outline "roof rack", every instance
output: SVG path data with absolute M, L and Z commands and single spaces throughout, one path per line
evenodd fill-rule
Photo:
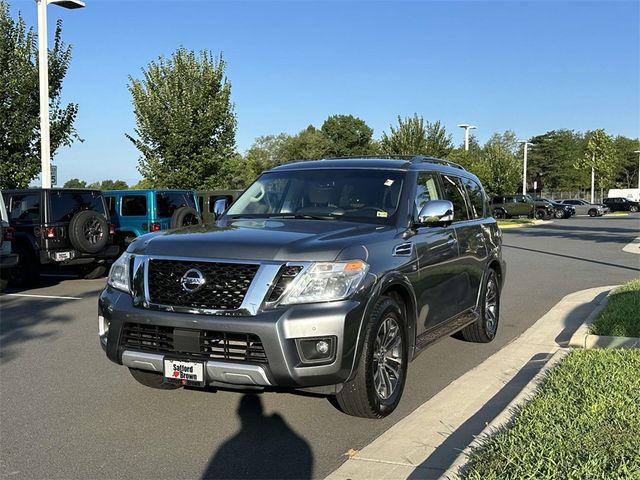
M 439 164 L 463 170 L 467 170 L 464 167 L 456 163 L 450 161 L 428 156 L 420 155 L 388 155 L 383 154 L 379 155 L 367 155 L 345 156 L 328 158 L 322 160 L 361 159 L 382 159 L 405 160 L 409 161 L 411 163 L 430 163 Z

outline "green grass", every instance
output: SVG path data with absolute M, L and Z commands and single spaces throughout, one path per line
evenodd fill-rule
M 473 453 L 470 466 L 462 477 L 475 480 L 508 479 L 608 479 L 640 479 L 640 349 L 597 349 L 593 350 L 575 350 L 557 367 L 548 374 L 541 388 L 529 403 L 520 409 L 512 425 L 483 441 L 481 446 Z
M 534 220 L 533 219 L 523 218 L 515 218 L 513 219 L 501 219 L 497 220 L 498 225 L 501 226 L 505 225 L 524 224 L 533 224 Z
M 640 278 L 629 282 L 613 291 L 605 307 L 599 314 L 594 321 L 591 327 L 591 333 L 598 335 L 640 337 Z

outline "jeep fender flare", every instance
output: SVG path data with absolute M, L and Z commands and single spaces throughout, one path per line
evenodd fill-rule
M 39 255 L 40 249 L 38 243 L 33 234 L 23 232 L 15 231 L 14 238 L 12 242 L 21 244 L 25 246 L 30 251 L 39 259 Z
M 383 293 L 392 288 L 402 289 L 405 295 L 403 295 L 403 303 L 405 303 L 406 310 L 404 318 L 408 345 L 407 344 L 409 362 L 413 357 L 415 347 L 416 333 L 417 301 L 411 283 L 405 275 L 399 272 L 395 271 L 386 274 L 376 282 L 372 289 L 368 294 L 369 299 L 367 303 L 360 324 L 356 344 L 356 348 L 350 373 L 347 381 L 351 380 L 357 372 L 356 366 L 358 365 L 362 354 L 364 343 L 364 334 L 367 322 L 370 317 L 377 302 Z

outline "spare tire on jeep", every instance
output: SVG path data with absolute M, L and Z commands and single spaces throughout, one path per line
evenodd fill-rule
M 69 237 L 72 244 L 77 250 L 86 253 L 97 253 L 105 247 L 108 241 L 109 233 L 109 228 L 106 220 L 103 215 L 91 210 L 85 210 L 75 214 L 71 220 L 69 228 Z
M 196 210 L 191 207 L 183 206 L 176 209 L 173 214 L 171 218 L 171 228 L 176 228 L 184 226 L 195 225 L 202 223 L 200 216 Z

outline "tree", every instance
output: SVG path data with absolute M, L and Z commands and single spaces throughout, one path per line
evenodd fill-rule
M 427 146 L 427 142 L 426 137 L 427 133 L 423 118 L 414 113 L 414 116 L 403 119 L 398 115 L 398 127 L 390 126 L 390 133 L 383 132 L 380 144 L 383 153 L 394 155 L 411 155 L 424 153 Z
M 615 152 L 613 142 L 610 136 L 601 128 L 589 133 L 587 137 L 588 139 L 584 155 L 574 163 L 574 167 L 578 170 L 589 171 L 593 171 L 597 179 L 597 184 L 599 188 L 604 188 L 612 183 L 616 167 L 615 160 Z
M 136 125 L 135 132 L 138 138 L 125 135 L 141 152 L 138 169 L 153 187 L 174 188 L 212 188 L 216 183 L 216 176 L 225 162 L 235 156 L 235 141 L 236 119 L 231 98 L 231 85 L 225 75 L 226 64 L 221 55 L 215 59 L 210 52 L 204 50 L 198 55 L 181 47 L 168 59 L 162 56 L 143 70 L 143 79 L 139 80 L 129 77 L 129 89 L 132 95 Z
M 86 188 L 91 188 L 105 191 L 112 190 L 124 190 L 129 189 L 128 185 L 125 181 L 121 180 L 112 180 L 108 179 L 101 182 L 100 181 L 89 184 Z
M 257 138 L 246 153 L 245 158 L 246 162 L 244 166 L 246 170 L 245 180 L 248 185 L 259 174 L 263 171 L 286 162 L 286 154 L 285 150 L 292 137 L 284 133 L 276 135 L 261 136 Z
M 321 128 L 321 132 L 331 143 L 331 155 L 336 156 L 349 156 L 366 155 L 371 152 L 371 147 L 373 131 L 364 121 L 351 115 L 335 115 L 327 117 Z
M 9 4 L 4 0 L 0 0 L 0 139 L 0 189 L 25 188 L 41 171 L 40 148 L 39 87 L 37 38 L 32 28 L 27 29 L 21 14 L 15 22 L 9 15 Z M 53 48 L 49 50 L 48 63 L 49 75 L 50 140 L 52 158 L 60 146 L 70 146 L 74 140 L 80 140 L 73 126 L 78 110 L 77 104 L 71 103 L 63 106 L 61 100 L 62 84 L 71 60 L 71 47 L 62 42 L 62 22 L 58 21 L 55 28 Z
M 622 136 L 617 136 L 613 141 L 615 161 L 614 162 L 617 166 L 614 181 L 615 186 L 619 188 L 633 188 L 638 186 L 638 153 L 634 153 L 640 149 L 640 142 L 638 138 L 632 139 Z
M 330 140 L 319 130 L 312 125 L 307 127 L 296 135 L 291 137 L 284 143 L 282 151 L 284 162 L 299 160 L 313 160 L 325 158 L 331 155 L 332 145 Z
M 589 174 L 583 171 L 579 171 L 573 168 L 574 163 L 583 156 L 586 145 L 584 134 L 565 129 L 546 132 L 542 135 L 534 136 L 531 141 L 533 145 L 528 151 L 528 178 L 541 178 L 545 189 L 553 190 L 575 190 L 584 188 L 589 183 Z
M 425 155 L 443 158 L 447 157 L 453 151 L 454 147 L 451 135 L 447 135 L 445 129 L 438 120 L 434 123 L 425 122 L 423 118 L 414 113 L 414 116 L 403 119 L 398 115 L 398 127 L 390 126 L 390 134 L 383 133 L 380 145 L 382 152 L 386 154 L 399 155 Z
M 516 191 L 521 178 L 522 170 L 522 164 L 517 158 L 518 145 L 517 138 L 514 132 L 507 131 L 501 134 L 496 133 L 489 139 L 482 149 L 480 160 L 473 163 L 473 172 L 479 177 L 490 196 L 491 195 L 512 194 Z
M 70 179 L 64 183 L 63 188 L 87 188 L 87 184 L 85 181 L 75 178 L 71 178 L 73 179 Z

